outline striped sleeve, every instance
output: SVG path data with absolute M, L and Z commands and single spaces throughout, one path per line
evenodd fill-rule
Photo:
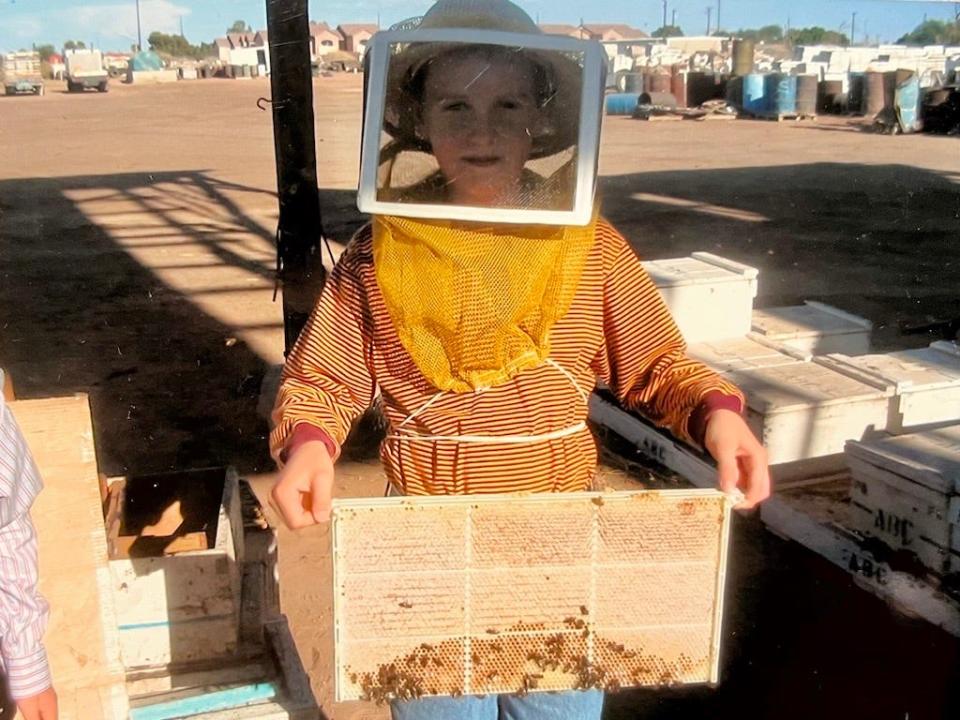
M 306 424 L 322 431 L 339 446 L 343 443 L 353 420 L 371 404 L 376 393 L 376 383 L 365 338 L 370 336 L 369 311 L 363 289 L 356 273 L 357 243 L 351 243 L 328 278 L 317 304 L 286 361 L 273 414 L 275 426 L 270 438 L 271 453 L 278 462 L 282 461 L 284 449 L 298 425 Z
M 690 427 L 691 416 L 708 394 L 715 391 L 742 399 L 740 391 L 702 364 L 687 357 L 685 343 L 658 290 L 625 240 L 607 223 L 597 228 L 604 243 L 605 284 L 604 289 L 604 344 L 594 363 L 594 370 L 611 388 L 625 407 L 639 411 L 684 440 L 696 442 Z
M 0 395 L 0 655 L 10 692 L 14 700 L 30 697 L 47 689 L 52 684 L 46 654 L 42 641 L 48 618 L 48 605 L 37 590 L 38 574 L 37 542 L 35 531 L 28 514 L 30 504 L 41 488 L 40 477 L 18 426 L 4 400 Z

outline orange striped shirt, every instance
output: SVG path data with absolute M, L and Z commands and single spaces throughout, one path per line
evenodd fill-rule
M 598 462 L 595 442 L 587 426 L 564 435 L 587 418 L 587 395 L 601 377 L 626 407 L 638 410 L 681 437 L 689 439 L 688 421 L 706 394 L 714 391 L 739 396 L 739 391 L 701 364 L 686 357 L 684 342 L 658 291 L 624 238 L 603 219 L 570 310 L 551 330 L 551 362 L 525 371 L 504 384 L 476 393 L 446 393 L 439 397 L 399 341 L 374 275 L 370 226 L 358 232 L 335 267 L 310 318 L 286 362 L 274 414 L 276 425 L 270 438 L 273 455 L 278 458 L 299 424 L 320 428 L 338 444 L 343 443 L 352 421 L 380 395 L 390 427 L 395 431 L 412 413 L 417 415 L 402 427 L 429 436 L 483 436 L 484 442 L 388 436 L 380 451 L 388 480 L 405 494 L 442 494 L 573 491 L 589 488 Z M 552 434 L 563 436 L 529 442 L 513 442 L 510 438 Z

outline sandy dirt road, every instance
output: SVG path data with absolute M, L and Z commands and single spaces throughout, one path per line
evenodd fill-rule
M 283 359 L 280 305 L 273 301 L 274 232 L 277 215 L 271 118 L 255 101 L 270 94 L 267 80 L 210 80 L 159 86 L 112 86 L 108 94 L 73 95 L 51 87 L 46 97 L 0 97 L 0 365 L 12 371 L 20 397 L 91 393 L 101 469 L 109 475 L 233 463 L 261 489 L 269 482 L 264 422 L 254 412 L 264 370 Z M 759 306 L 821 300 L 872 319 L 879 350 L 924 345 L 939 334 L 903 334 L 903 328 L 960 317 L 960 141 L 952 137 L 889 137 L 862 133 L 842 119 L 782 124 L 760 121 L 647 123 L 611 117 L 605 123 L 600 166 L 603 209 L 644 258 L 671 257 L 705 249 L 760 268 Z M 960 658 L 955 640 L 896 614 L 852 586 L 848 576 L 762 532 L 750 517 L 737 524 L 723 682 L 718 689 L 622 693 L 608 703 L 608 717 L 875 718 L 957 717 Z M 329 603 L 324 598 L 326 537 L 320 530 L 281 534 L 283 602 L 325 713 L 334 718 L 381 718 L 383 710 L 330 704 Z M 360 125 L 361 79 L 346 74 L 314 81 L 323 222 L 336 250 L 363 221 L 354 206 Z M 376 466 L 345 467 L 339 482 L 344 495 L 379 492 Z

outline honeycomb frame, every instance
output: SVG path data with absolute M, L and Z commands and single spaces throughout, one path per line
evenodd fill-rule
M 735 498 L 714 490 L 644 490 L 616 492 L 385 498 L 335 500 L 332 515 L 334 606 L 335 690 L 336 701 L 411 699 L 419 697 L 666 685 L 717 682 L 731 511 Z

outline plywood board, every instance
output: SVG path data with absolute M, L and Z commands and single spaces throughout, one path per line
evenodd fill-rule
M 393 498 L 335 501 L 333 518 L 336 674 L 337 700 L 590 688 L 716 682 L 730 501 L 715 489 L 432 498 Z
M 40 589 L 50 604 L 50 622 L 44 639 L 60 700 L 61 720 L 119 720 L 126 717 L 126 693 L 107 558 L 107 548 L 88 396 L 78 395 L 73 397 L 18 401 L 9 403 L 41 472 L 45 487 L 34 503 L 31 514 L 38 533 L 40 564 Z

